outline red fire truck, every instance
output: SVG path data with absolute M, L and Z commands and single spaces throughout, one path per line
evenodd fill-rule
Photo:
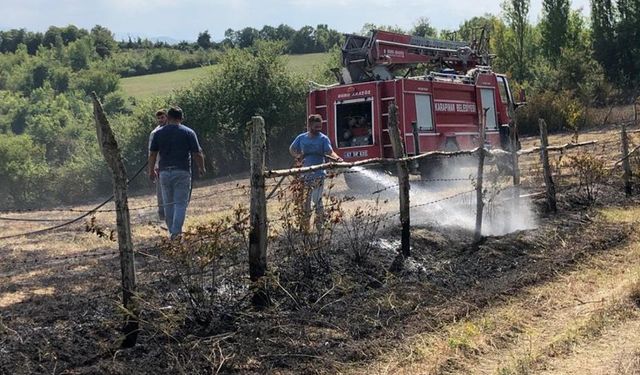
M 340 83 L 329 86 L 316 86 L 308 95 L 307 114 L 321 114 L 324 120 L 323 132 L 328 135 L 337 154 L 347 161 L 355 161 L 369 158 L 393 156 L 387 126 L 389 117 L 388 106 L 394 101 L 398 108 L 398 125 L 408 156 L 435 150 L 451 151 L 471 149 L 481 145 L 479 127 L 482 111 L 486 110 L 486 145 L 507 148 L 509 144 L 510 109 L 518 105 L 513 99 L 506 76 L 491 71 L 486 39 L 481 37 L 477 42 L 446 41 L 375 30 L 370 36 L 348 35 L 342 49 L 343 69 L 334 71 Z M 413 77 L 420 64 L 439 65 L 439 70 Z M 430 164 L 426 162 L 419 167 L 422 174 L 429 174 Z M 418 148 L 415 147 L 413 126 L 417 128 Z

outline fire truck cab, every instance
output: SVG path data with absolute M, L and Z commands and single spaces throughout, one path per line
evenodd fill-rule
M 347 162 L 378 157 L 394 157 L 388 131 L 389 103 L 395 103 L 398 108 L 398 125 L 407 155 L 413 155 L 436 150 L 451 151 L 472 149 L 482 144 L 479 128 L 486 110 L 485 144 L 489 147 L 509 148 L 510 114 L 515 105 L 506 76 L 494 73 L 488 65 L 490 56 L 482 50 L 482 43 L 466 43 L 423 38 L 382 31 L 374 31 L 370 37 L 348 35 L 342 50 L 344 67 L 336 75 L 341 83 L 330 86 L 316 86 L 308 93 L 307 114 L 320 114 L 323 119 L 323 132 L 328 135 L 337 154 Z M 416 76 L 410 76 L 417 63 L 435 63 L 445 68 Z M 415 146 L 413 127 L 417 128 L 418 147 Z M 402 68 L 407 75 L 398 77 L 395 73 Z

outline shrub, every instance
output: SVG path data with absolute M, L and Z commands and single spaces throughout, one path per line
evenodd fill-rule
M 3 135 L 0 139 L 0 181 L 0 203 L 4 206 L 13 206 L 17 207 L 32 206 L 45 196 L 48 191 L 48 186 L 44 182 L 49 170 L 45 160 L 44 147 L 38 145 L 27 135 Z
M 595 203 L 599 190 L 600 185 L 604 183 L 607 176 L 607 172 L 605 162 L 592 154 L 587 152 L 581 152 L 579 153 L 568 157 L 569 166 L 578 179 L 578 198 L 587 203 Z
M 538 119 L 542 118 L 546 121 L 548 132 L 565 131 L 576 131 L 586 123 L 584 108 L 577 99 L 571 97 L 571 94 L 567 92 L 557 94 L 549 91 L 533 96 L 528 100 L 527 105 L 517 110 L 518 125 L 518 129 L 521 135 L 535 135 L 539 134 L 539 130 Z

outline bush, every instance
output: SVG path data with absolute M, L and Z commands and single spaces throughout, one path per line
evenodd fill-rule
M 80 150 L 74 154 L 72 158 L 53 170 L 53 176 L 51 184 L 53 193 L 52 198 L 57 202 L 72 204 L 88 200 L 90 198 L 100 195 L 105 196 L 111 193 L 112 189 L 112 184 L 109 171 L 96 143 L 95 146 L 86 150 Z
M 572 171 L 578 177 L 578 189 L 577 198 L 582 202 L 590 204 L 596 201 L 600 187 L 605 181 L 608 173 L 604 161 L 598 158 L 592 154 L 587 152 L 581 152 L 576 155 L 569 156 L 569 166 Z
M 6 207 L 19 207 L 32 206 L 46 195 L 48 191 L 47 186 L 44 182 L 49 170 L 45 160 L 44 147 L 35 144 L 28 135 L 3 135 L 0 139 L 0 181 L 0 204 Z
M 72 79 L 70 88 L 79 90 L 88 95 L 94 90 L 100 98 L 104 98 L 108 94 L 117 90 L 119 86 L 120 77 L 116 74 L 111 72 L 101 70 L 97 68 L 93 68 L 88 70 L 84 70 L 75 75 Z
M 517 110 L 518 130 L 521 135 L 535 135 L 539 134 L 539 130 L 538 119 L 543 118 L 545 120 L 549 132 L 562 131 L 575 131 L 587 124 L 583 107 L 577 99 L 571 97 L 570 93 L 566 92 L 556 94 L 548 91 L 531 97 L 525 106 Z

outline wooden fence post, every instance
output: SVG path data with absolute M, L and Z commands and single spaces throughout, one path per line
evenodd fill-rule
M 402 227 L 401 244 L 402 254 L 405 258 L 410 256 L 410 198 L 409 191 L 410 187 L 409 180 L 409 173 L 408 166 L 406 161 L 400 161 L 396 163 L 399 182 L 400 219 Z M 399 159 L 405 157 L 405 152 L 402 144 L 398 126 L 397 111 L 397 107 L 393 101 L 389 106 L 389 121 L 388 126 L 390 138 L 392 145 L 394 154 L 394 158 Z
M 476 243 L 480 241 L 482 237 L 482 226 L 484 202 L 483 201 L 483 173 L 485 157 L 485 149 L 484 151 L 485 139 L 486 113 L 491 108 L 483 108 L 483 110 L 480 121 L 480 142 L 478 152 L 478 163 L 476 185 L 476 222 L 474 236 L 474 242 Z
M 553 212 L 557 212 L 556 196 L 556 192 L 549 161 L 549 157 L 547 148 L 548 146 L 548 140 L 547 127 L 545 122 L 541 117 L 539 120 L 540 137 L 541 141 L 540 154 L 543 167 L 544 178 L 546 189 L 547 205 L 547 209 Z
M 125 348 L 133 347 L 136 343 L 139 330 L 138 309 L 133 298 L 136 286 L 135 265 L 128 204 L 127 191 L 128 180 L 126 170 L 113 132 L 107 119 L 100 101 L 95 92 L 92 92 L 95 119 L 98 142 L 104 157 L 112 173 L 116 211 L 117 232 L 122 276 L 123 304 L 127 312 L 122 330 L 125 336 L 121 346 Z
M 510 110 L 511 116 L 513 120 L 510 129 L 510 138 L 512 169 L 512 178 L 514 189 L 514 191 L 518 194 L 513 196 L 517 200 L 519 199 L 520 189 L 520 172 L 519 167 L 518 144 L 518 127 L 515 110 Z
M 632 182 L 631 180 L 632 176 L 632 172 L 630 163 L 629 150 L 629 146 L 628 137 L 626 129 L 626 125 L 623 121 L 622 126 L 621 135 L 622 155 L 623 177 L 625 189 L 625 193 L 627 197 L 632 196 Z
M 416 156 L 420 154 L 420 150 L 419 131 L 417 123 L 415 121 L 411 123 L 412 127 L 413 140 L 414 152 L 414 156 Z M 419 171 L 419 162 L 418 160 L 414 160 L 412 164 L 413 171 L 416 173 Z
M 249 253 L 249 259 L 250 281 L 256 282 L 265 275 L 267 267 L 266 252 L 267 254 L 267 220 L 265 186 L 265 175 L 264 177 L 265 165 L 266 141 L 264 119 L 260 116 L 253 116 L 251 123 L 251 190 L 250 214 Z M 254 295 L 252 300 L 255 306 L 264 306 L 268 304 L 268 300 L 266 295 L 263 290 L 259 289 Z

